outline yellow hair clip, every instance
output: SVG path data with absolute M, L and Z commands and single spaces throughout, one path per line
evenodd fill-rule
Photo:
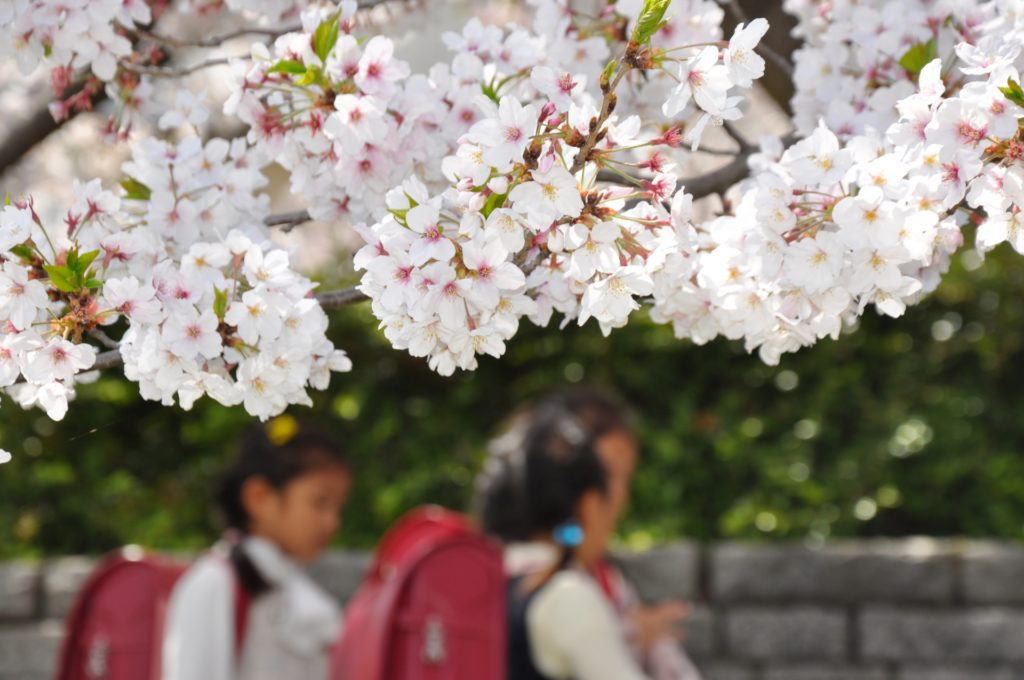
M 276 417 L 268 421 L 265 426 L 265 430 L 268 440 L 275 446 L 282 446 L 286 444 L 297 434 L 299 427 L 298 421 L 290 415 L 285 414 Z

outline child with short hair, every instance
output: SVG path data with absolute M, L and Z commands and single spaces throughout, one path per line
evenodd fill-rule
M 164 680 L 278 680 L 282 678 L 327 679 L 329 650 L 341 631 L 341 612 L 335 600 L 312 581 L 303 567 L 324 552 L 340 525 L 340 512 L 348 497 L 354 477 L 339 448 L 329 437 L 301 425 L 288 415 L 246 432 L 238 456 L 225 474 L 216 498 L 228 528 L 224 538 L 194 564 L 175 586 L 169 602 L 162 658 Z

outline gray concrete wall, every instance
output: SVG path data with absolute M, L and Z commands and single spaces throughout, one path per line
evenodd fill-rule
M 709 680 L 1005 680 L 1024 678 L 1024 547 L 1017 544 L 947 540 L 906 539 L 834 542 L 819 550 L 784 544 L 758 545 L 728 542 L 706 545 L 680 543 L 618 557 L 645 599 L 680 598 L 693 602 L 686 647 Z M 96 563 L 94 558 L 72 557 L 36 562 L 0 562 L 0 680 L 40 680 L 50 677 L 61 637 L 62 621 L 78 587 Z M 329 554 L 313 568 L 317 581 L 343 601 L 351 596 L 369 559 L 366 554 L 337 551 Z

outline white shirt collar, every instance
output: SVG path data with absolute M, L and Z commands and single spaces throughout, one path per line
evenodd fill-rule
M 505 570 L 507 574 L 514 575 L 541 570 L 557 563 L 560 556 L 560 551 L 557 545 L 541 541 L 509 543 L 506 547 L 504 553 Z
M 335 642 L 341 632 L 341 615 L 340 608 L 334 599 L 314 582 L 302 566 L 288 556 L 273 542 L 257 536 L 247 536 L 242 542 L 242 548 L 253 562 L 259 572 L 274 588 L 280 603 L 275 622 L 278 635 L 284 644 L 299 654 L 318 654 Z

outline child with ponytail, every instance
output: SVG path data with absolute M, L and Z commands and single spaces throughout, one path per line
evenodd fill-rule
M 645 680 L 650 677 L 697 678 L 695 670 L 679 652 L 672 634 L 686 608 L 680 603 L 666 603 L 653 608 L 621 609 L 624 582 L 606 560 L 608 545 L 628 498 L 629 480 L 638 455 L 636 439 L 627 412 L 616 401 L 595 390 L 575 388 L 550 395 L 513 419 L 505 434 L 494 441 L 488 466 L 478 484 L 477 510 L 485 531 L 505 542 L 508 582 L 509 680 Z M 673 675 L 666 675 L 665 654 L 650 654 L 660 645 L 664 651 L 667 642 L 672 663 L 679 662 Z M 650 668 L 648 661 L 661 658 L 661 668 Z M 631 650 L 630 639 L 644 647 Z

